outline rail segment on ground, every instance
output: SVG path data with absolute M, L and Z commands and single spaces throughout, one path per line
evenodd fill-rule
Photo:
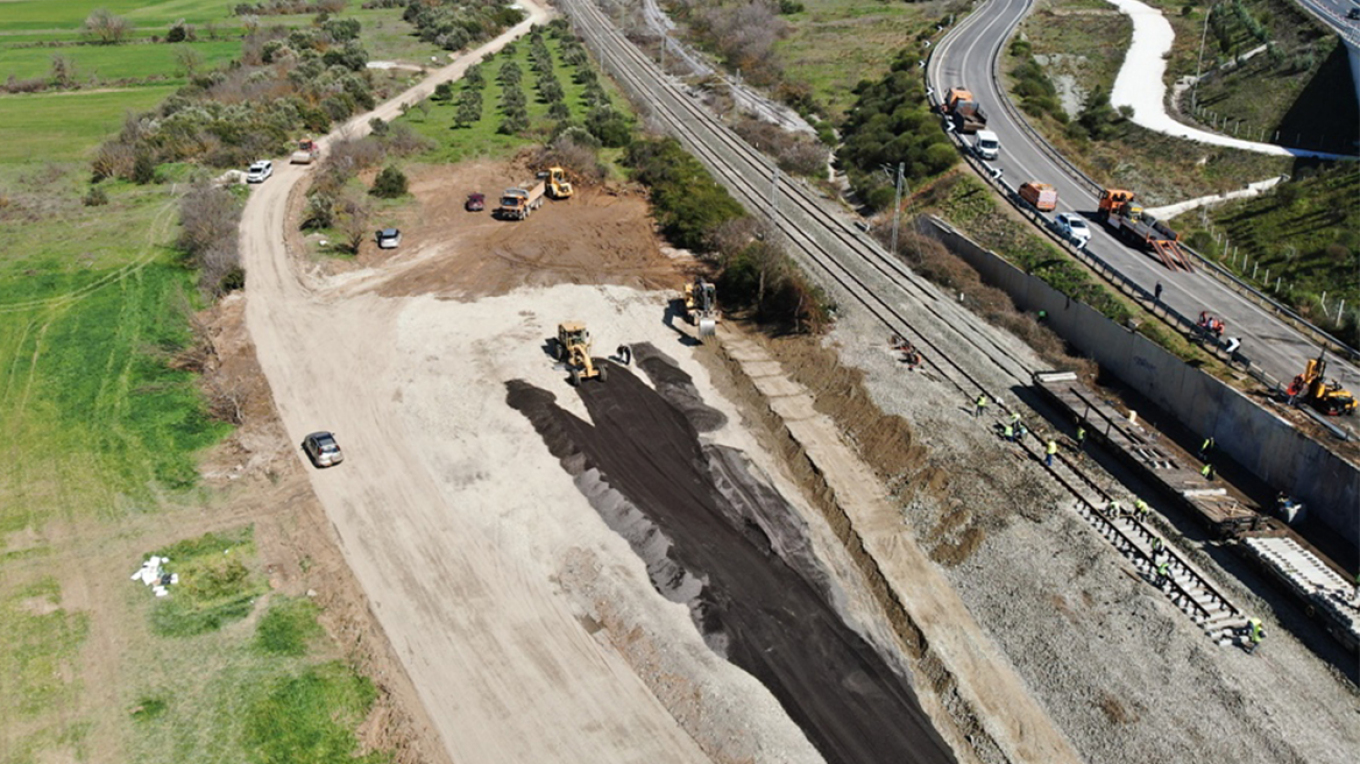
M 685 145 L 754 214 L 764 213 L 787 244 L 790 254 L 814 275 L 822 277 L 882 323 L 885 332 L 908 337 L 924 350 L 926 367 L 944 383 L 955 387 L 964 399 L 986 394 L 1003 411 L 1011 410 L 1006 401 L 1017 389 L 1028 388 L 1036 371 L 1008 345 L 1014 342 L 987 327 L 976 317 L 854 228 L 844 215 L 832 211 L 805 184 L 782 179 L 773 163 L 745 142 L 695 100 L 686 86 L 667 77 L 589 0 L 564 0 L 563 7 L 584 39 L 622 86 L 647 104 L 652 116 Z M 1144 526 L 1126 529 L 1101 515 L 1111 498 L 1076 462 L 1060 455 L 1049 473 L 1071 495 L 1075 510 L 1143 573 L 1154 534 Z M 1177 557 L 1173 561 L 1171 582 L 1160 586 L 1167 596 L 1211 635 L 1223 643 L 1223 625 L 1237 625 L 1242 611 L 1231 605 L 1201 573 Z M 1031 457 L 1039 460 L 1043 446 L 1037 434 L 1021 444 Z M 1203 607 L 1205 602 L 1223 603 L 1230 615 L 1223 618 Z

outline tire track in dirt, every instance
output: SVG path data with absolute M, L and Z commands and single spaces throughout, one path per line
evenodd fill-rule
M 709 645 L 765 684 L 829 762 L 953 762 L 955 758 L 921 709 L 907 680 L 842 620 L 829 604 L 824 582 L 807 554 L 805 534 L 780 496 L 750 475 L 737 451 L 704 444 L 684 409 L 695 408 L 684 400 L 677 406 L 623 367 L 614 366 L 607 384 L 587 383 L 576 389 L 592 418 L 588 423 L 559 407 L 554 394 L 518 380 L 507 383 L 507 402 L 530 420 L 553 454 L 599 504 L 606 521 L 618 519 L 619 494 L 630 507 L 627 535 L 641 555 L 664 555 L 664 559 L 647 559 L 658 589 L 675 600 L 701 582 L 698 592 L 687 597 L 691 612 Z M 640 359 L 662 388 L 685 390 L 683 381 L 664 374 L 655 362 Z M 638 529 L 638 512 L 652 527 Z

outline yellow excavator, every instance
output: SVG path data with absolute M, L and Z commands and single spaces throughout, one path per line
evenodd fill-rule
M 687 321 L 698 327 L 699 338 L 707 338 L 715 335 L 719 314 L 716 298 L 716 288 L 714 284 L 706 281 L 701 277 L 696 277 L 694 281 L 684 286 L 683 298 Z
M 581 322 L 568 321 L 558 324 L 558 331 L 553 350 L 555 358 L 567 366 L 570 374 L 570 381 L 573 386 L 579 385 L 582 380 L 597 378 L 602 382 L 606 381 L 608 369 L 604 366 L 596 366 L 590 355 L 591 340 L 585 324 Z
M 1344 415 L 1353 415 L 1357 407 L 1357 402 L 1351 392 L 1345 389 L 1335 380 L 1325 379 L 1326 363 L 1321 353 L 1318 358 L 1309 360 L 1303 374 L 1296 376 L 1287 391 L 1292 400 L 1301 398 L 1328 416 Z

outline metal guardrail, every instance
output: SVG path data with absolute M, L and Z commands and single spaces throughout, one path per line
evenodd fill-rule
M 1181 248 L 1192 255 L 1222 282 L 1238 293 L 1285 319 L 1297 329 L 1335 354 L 1355 364 L 1360 364 L 1360 352 L 1308 321 L 1291 309 L 1253 287 L 1234 274 L 1189 246 L 1182 244 Z M 1033 144 L 1052 160 L 1059 165 L 1074 179 L 1085 184 L 1098 196 L 1106 188 L 1087 174 L 1068 159 L 1034 128 L 1008 97 L 1003 97 L 1001 106 L 1031 139 Z M 930 90 L 929 75 L 935 47 L 927 52 L 922 74 L 930 101 L 937 109 L 940 105 L 939 95 Z M 1004 94 L 998 75 L 1002 45 L 994 50 L 990 70 L 998 91 Z M 955 136 L 956 140 L 961 142 L 961 137 Z

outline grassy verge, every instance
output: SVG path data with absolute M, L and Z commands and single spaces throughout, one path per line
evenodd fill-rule
M 316 619 L 320 611 L 310 600 L 273 594 L 262 598 L 264 573 L 256 556 L 250 527 L 186 540 L 156 552 L 171 557 L 166 569 L 178 571 L 181 583 L 171 586 L 169 596 L 150 602 L 149 590 L 134 585 L 133 606 L 149 610 L 149 631 L 129 658 L 135 679 L 119 690 L 127 718 L 126 745 L 127 759 L 148 762 L 194 761 L 211 764 L 247 761 L 310 764 L 349 761 L 373 764 L 390 760 L 386 753 L 362 751 L 354 731 L 367 716 L 377 694 L 373 684 L 336 656 Z M 167 631 L 162 626 L 173 612 L 175 628 Z

